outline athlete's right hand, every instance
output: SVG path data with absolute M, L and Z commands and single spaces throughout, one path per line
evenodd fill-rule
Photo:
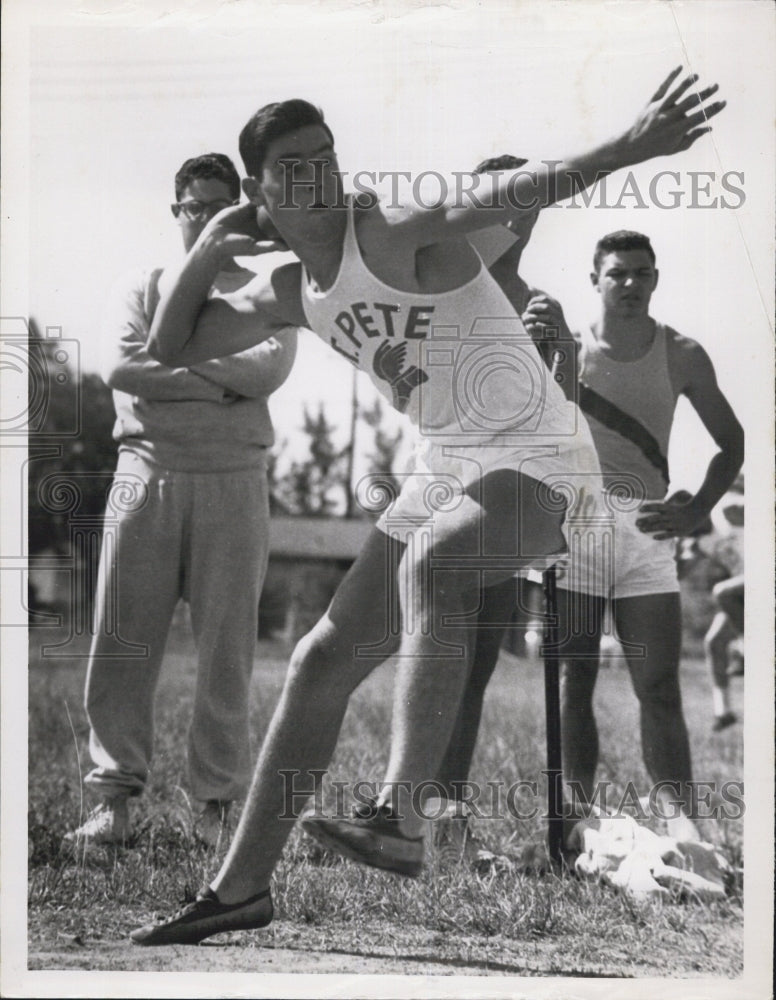
M 556 341 L 561 338 L 565 340 L 572 339 L 567 326 L 561 305 L 557 300 L 542 292 L 531 297 L 521 318 L 522 324 L 535 342 L 541 342 L 550 338 Z
M 637 117 L 634 123 L 622 138 L 625 149 L 625 165 L 634 164 L 659 156 L 668 155 L 688 149 L 702 135 L 712 130 L 707 122 L 725 107 L 725 101 L 717 101 L 710 104 L 705 103 L 718 89 L 716 84 L 688 96 L 683 96 L 697 81 L 697 75 L 688 76 L 672 90 L 672 85 L 682 71 L 682 67 L 678 67 L 669 74 Z
M 271 252 L 288 250 L 287 246 L 279 236 L 271 237 L 259 223 L 256 206 L 250 203 L 246 203 L 224 209 L 213 217 L 203 230 L 197 242 L 209 248 L 225 258 L 232 258 L 242 256 L 256 256 Z

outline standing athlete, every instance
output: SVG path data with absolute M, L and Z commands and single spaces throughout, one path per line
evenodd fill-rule
M 559 619 L 563 627 L 562 716 L 565 777 L 577 783 L 585 801 L 595 796 L 594 777 L 598 761 L 598 737 L 592 703 L 597 674 L 603 609 L 607 597 L 612 602 L 612 618 L 623 647 L 640 708 L 641 741 L 645 765 L 654 786 L 654 809 L 667 821 L 669 834 L 683 840 L 698 837 L 692 821 L 691 758 L 680 693 L 681 614 L 674 539 L 693 533 L 733 483 L 744 459 L 743 430 L 719 388 L 712 363 L 702 346 L 650 317 L 650 301 L 658 280 L 654 251 L 646 235 L 621 230 L 603 237 L 596 246 L 591 281 L 600 297 L 600 317 L 581 337 L 579 402 L 590 423 L 604 477 L 605 497 L 613 524 L 611 553 L 597 549 L 598 559 L 575 567 L 575 581 L 559 579 Z M 686 396 L 719 449 L 711 461 L 699 490 L 684 503 L 665 501 L 669 480 L 667 449 L 678 396 Z
M 468 858 L 477 862 L 488 856 L 467 826 L 468 779 L 479 727 L 485 691 L 497 664 L 505 633 L 526 586 L 513 577 L 484 590 L 470 672 L 463 694 L 455 726 L 436 779 L 449 802 L 443 821 L 434 825 L 434 838 L 436 847 L 447 845 L 462 850 Z M 522 255 L 530 239 L 539 214 L 538 209 L 509 224 L 508 228 L 515 242 L 488 268 L 534 341 L 546 365 L 550 368 L 567 397 L 573 399 L 576 380 L 576 343 L 566 323 L 561 305 L 544 291 L 529 286 L 520 273 Z M 516 169 L 525 165 L 527 160 L 506 154 L 485 160 L 476 167 L 477 173 Z M 470 237 L 471 241 L 481 254 L 490 247 L 495 236 L 490 229 Z
M 367 815 L 317 829 L 352 857 L 407 874 L 417 874 L 423 861 L 422 816 L 411 808 L 413 790 L 436 773 L 447 745 L 468 671 L 481 589 L 564 549 L 564 505 L 543 481 L 551 476 L 598 474 L 598 465 L 587 428 L 546 372 L 526 331 L 466 238 L 469 232 L 517 219 L 526 209 L 561 199 L 617 168 L 689 148 L 725 104 L 703 105 L 717 87 L 686 96 L 694 77 L 670 90 L 680 70 L 673 71 L 627 132 L 587 154 L 496 175 L 481 175 L 476 199 L 471 186 L 444 205 L 393 208 L 368 197 L 363 203 L 344 198 L 330 131 L 319 112 L 304 101 L 283 102 L 260 110 L 242 131 L 240 149 L 249 177 L 242 183 L 255 211 L 227 210 L 208 227 L 163 295 L 151 335 L 152 347 L 167 363 L 188 364 L 255 344 L 288 323 L 306 325 L 370 375 L 381 393 L 418 425 L 422 438 L 414 473 L 380 521 L 338 590 L 326 615 L 296 647 L 281 698 L 262 748 L 246 806 L 224 865 L 212 885 L 180 913 L 131 935 L 140 944 L 191 943 L 224 930 L 265 926 L 273 915 L 268 882 L 291 828 L 282 771 L 305 774 L 328 767 L 351 692 L 378 663 L 395 652 L 416 664 L 404 676 L 385 784 Z M 269 285 L 226 301 L 205 303 L 212 273 L 230 257 L 274 248 L 257 225 L 257 209 L 302 262 L 275 270 Z

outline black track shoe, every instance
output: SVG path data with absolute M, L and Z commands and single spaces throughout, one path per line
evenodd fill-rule
M 133 943 L 146 946 L 181 944 L 196 944 L 208 937 L 222 932 L 263 928 L 272 921 L 273 909 L 269 888 L 239 903 L 233 904 L 222 904 L 214 891 L 208 888 L 198 894 L 194 901 L 185 905 L 171 916 L 157 923 L 145 925 L 131 932 L 130 938 Z
M 325 847 L 329 848 L 352 860 L 409 877 L 417 877 L 421 873 L 424 859 L 424 840 L 422 836 L 408 837 L 401 831 L 399 822 L 391 808 L 385 805 L 378 806 L 373 803 L 368 803 L 356 808 L 351 818 L 331 818 L 312 815 L 302 819 L 301 823 L 303 830 Z

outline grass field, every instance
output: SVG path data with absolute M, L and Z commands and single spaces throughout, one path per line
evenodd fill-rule
M 228 948 L 203 947 L 171 960 L 170 949 L 137 949 L 127 945 L 126 933 L 156 910 L 166 910 L 217 870 L 218 858 L 192 841 L 183 752 L 193 693 L 193 651 L 186 630 L 178 627 L 170 639 L 157 701 L 157 742 L 153 776 L 147 794 L 134 805 L 136 837 L 126 850 L 98 849 L 83 857 L 61 846 L 62 835 L 78 823 L 88 806 L 82 795 L 80 776 L 89 767 L 86 720 L 81 706 L 85 660 L 41 659 L 41 644 L 55 640 L 50 630 L 32 629 L 29 724 L 29 968 L 37 969 L 338 971 L 590 976 L 736 977 L 742 970 L 743 909 L 740 888 L 735 887 L 725 901 L 711 904 L 668 902 L 635 904 L 603 885 L 555 875 L 525 875 L 515 867 L 483 875 L 462 866 L 443 871 L 432 862 L 418 881 L 401 880 L 321 853 L 294 830 L 273 885 L 277 919 L 267 930 L 230 936 Z M 544 715 L 541 665 L 504 655 L 489 689 L 472 777 L 475 781 L 539 780 L 544 758 Z M 352 699 L 330 775 L 334 779 L 378 779 L 387 756 L 392 670 L 386 665 L 369 678 Z M 602 671 L 596 695 L 601 736 L 601 777 L 621 790 L 630 779 L 643 795 L 649 788 L 641 760 L 636 706 L 625 668 L 615 660 Z M 695 778 L 717 784 L 743 778 L 741 726 L 711 735 L 708 681 L 703 663 L 691 655 L 682 662 L 685 708 L 691 733 Z M 287 653 L 278 643 L 259 644 L 252 690 L 252 730 L 257 746 L 282 686 Z M 545 834 L 540 818 L 522 821 L 508 817 L 474 821 L 477 834 L 497 853 L 513 855 Z M 702 835 L 720 845 L 733 864 L 741 867 L 742 821 L 705 821 Z M 734 708 L 742 712 L 741 680 L 734 682 Z

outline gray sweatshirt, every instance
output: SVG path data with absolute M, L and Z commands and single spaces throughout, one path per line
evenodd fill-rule
M 190 472 L 224 472 L 256 466 L 274 439 L 266 398 L 286 380 L 296 355 L 297 335 L 295 327 L 285 328 L 279 336 L 240 353 L 201 363 L 188 368 L 171 368 L 152 359 L 145 346 L 157 301 L 160 269 L 144 269 L 126 275 L 112 288 L 103 324 L 101 376 L 113 392 L 117 420 L 112 434 L 123 449 L 130 449 L 151 462 L 169 469 Z M 255 275 L 247 269 L 219 273 L 210 292 L 211 296 L 230 293 L 248 283 Z

